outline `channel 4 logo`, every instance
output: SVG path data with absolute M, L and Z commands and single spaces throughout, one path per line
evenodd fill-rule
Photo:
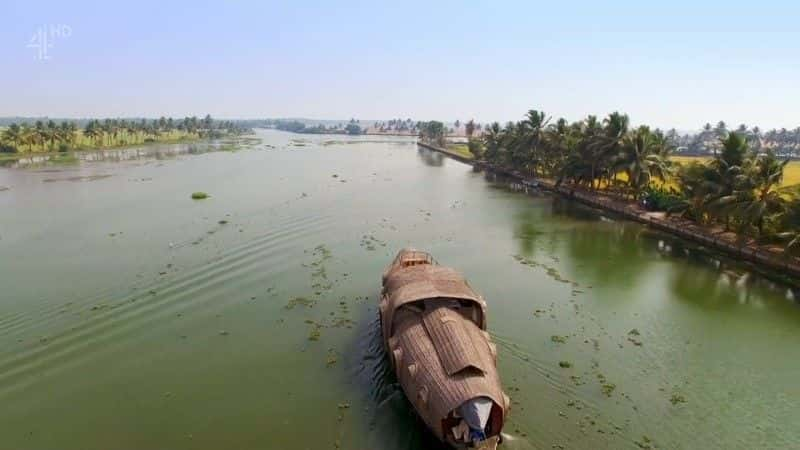
M 54 44 L 59 40 L 68 39 L 72 34 L 72 29 L 69 25 L 59 24 L 57 25 L 45 25 L 38 27 L 28 43 L 26 47 L 35 49 L 34 59 L 41 61 L 51 60 L 51 54 L 50 50 L 54 48 Z

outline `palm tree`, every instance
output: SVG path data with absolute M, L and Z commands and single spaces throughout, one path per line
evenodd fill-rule
M 73 122 L 62 121 L 56 132 L 58 140 L 62 141 L 64 143 L 69 146 L 73 146 L 75 139 L 75 126 Z
M 612 112 L 603 122 L 603 132 L 598 134 L 587 143 L 590 162 L 590 180 L 592 184 L 592 188 L 595 189 L 594 182 L 598 178 L 597 188 L 600 186 L 600 177 L 605 170 L 605 175 L 610 179 L 616 172 L 615 168 L 616 162 L 620 155 L 622 147 L 622 142 L 628 132 L 629 122 L 629 117 L 618 112 Z M 592 115 L 587 122 L 587 127 L 594 127 L 595 118 Z
M 723 219 L 727 231 L 730 227 L 731 216 L 735 214 L 739 204 L 746 200 L 748 194 L 747 177 L 748 164 L 752 161 L 752 154 L 744 137 L 735 133 L 731 132 L 721 142 L 721 151 L 710 164 L 714 172 L 717 189 L 715 195 L 709 196 L 708 202 L 709 212 Z
M 100 128 L 102 131 L 104 137 L 103 141 L 105 144 L 105 136 L 108 136 L 108 145 L 112 145 L 113 126 L 111 120 L 112 119 L 105 119 L 102 124 Z
M 44 134 L 45 140 L 49 141 L 51 151 L 55 146 L 55 142 L 59 139 L 57 126 L 55 122 L 51 120 L 49 120 L 46 125 L 44 129 Z
M 471 120 L 466 123 L 465 128 L 465 132 L 468 138 L 472 137 L 475 130 L 475 124 L 474 120 Z
M 22 130 L 18 124 L 13 123 L 3 132 L 2 139 L 9 142 L 16 148 L 14 149 L 18 148 L 19 144 L 23 137 Z
M 518 147 L 517 152 L 523 160 L 521 167 L 531 172 L 535 177 L 536 173 L 536 167 L 541 164 L 542 154 L 542 146 L 545 128 L 549 120 L 543 111 L 537 111 L 532 109 L 528 111 L 525 119 L 517 127 L 518 136 L 515 143 Z
M 102 140 L 103 134 L 101 127 L 98 121 L 92 119 L 86 126 L 83 133 L 87 138 L 94 141 L 96 146 L 99 140 Z
M 647 126 L 642 126 L 624 137 L 622 141 L 622 148 L 621 165 L 628 177 L 628 182 L 635 199 L 639 198 L 644 189 L 648 187 L 653 179 L 660 179 L 663 183 L 671 172 L 668 156 L 671 151 L 662 133 L 653 133 Z
M 33 145 L 35 145 L 37 141 L 36 131 L 27 124 L 25 124 L 21 127 L 20 136 L 20 144 L 28 144 L 28 150 L 31 151 L 33 150 Z
M 562 175 L 566 157 L 574 149 L 575 140 L 571 134 L 569 125 L 565 119 L 561 118 L 554 123 L 548 126 L 544 135 L 544 155 L 542 163 L 542 168 L 549 176 Z
M 700 223 L 705 223 L 708 215 L 707 206 L 709 199 L 716 195 L 719 190 L 716 172 L 710 165 L 694 162 L 686 166 L 680 166 L 677 178 L 679 189 L 683 198 L 681 202 L 668 210 L 668 214 L 679 212 L 684 216 L 692 219 Z
M 718 139 L 724 139 L 728 132 L 726 123 L 723 121 L 719 121 L 716 126 L 714 130 L 715 133 Z
M 502 132 L 499 123 L 493 122 L 487 129 L 483 137 L 484 141 L 484 145 L 486 149 L 484 153 L 485 158 L 488 162 L 496 164 L 502 164 Z
M 789 163 L 789 159 L 781 161 L 770 150 L 766 154 L 758 155 L 747 174 L 747 181 L 743 186 L 746 191 L 740 196 L 741 200 L 738 206 L 740 219 L 746 224 L 755 225 L 759 236 L 763 236 L 765 221 L 776 219 L 785 212 L 786 202 L 784 196 L 785 190 L 779 189 L 783 176 L 785 167 Z
M 35 143 L 43 148 L 45 141 L 49 138 L 43 122 L 38 120 L 35 124 L 35 127 L 33 131 L 33 138 Z

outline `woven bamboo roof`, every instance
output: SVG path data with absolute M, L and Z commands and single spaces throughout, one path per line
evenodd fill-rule
M 491 428 L 498 434 L 510 404 L 502 389 L 496 367 L 496 348 L 486 330 L 486 302 L 469 285 L 460 273 L 450 268 L 437 265 L 427 253 L 407 249 L 400 252 L 383 276 L 384 287 L 380 307 L 383 337 L 398 378 L 408 398 L 427 425 L 440 439 L 448 440 L 446 422 L 453 420 L 452 412 L 465 402 L 477 397 L 488 397 L 495 403 Z
M 385 307 L 383 303 L 381 308 L 385 308 L 384 335 L 385 340 L 390 336 L 395 311 L 404 305 L 422 300 L 440 298 L 447 298 L 473 302 L 481 309 L 481 316 L 478 324 L 482 330 L 486 328 L 485 313 L 486 304 L 482 297 L 471 288 L 461 274 L 452 268 L 427 264 L 402 267 L 396 263 L 390 267 L 384 278 L 384 293 L 386 298 Z

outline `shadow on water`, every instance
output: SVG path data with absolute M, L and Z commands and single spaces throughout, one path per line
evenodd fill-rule
M 562 216 L 580 221 L 595 222 L 604 220 L 603 212 L 583 204 L 558 195 L 553 195 L 552 210 L 553 214 Z
M 650 269 L 653 263 L 664 258 L 685 260 L 674 271 L 676 294 L 681 299 L 717 307 L 723 303 L 742 304 L 752 300 L 752 293 L 766 288 L 797 304 L 798 292 L 783 280 L 774 281 L 770 276 L 754 271 L 751 266 L 693 243 L 648 227 L 562 197 L 554 196 L 551 210 L 556 215 L 562 215 L 585 224 L 572 230 L 568 242 L 570 261 L 591 276 L 595 283 L 621 286 L 632 283 Z M 720 284 L 736 290 L 735 296 L 720 292 Z
M 672 241 L 659 241 L 660 250 L 671 257 L 684 259 L 685 263 L 672 270 L 668 285 L 677 300 L 709 310 L 727 310 L 742 306 L 749 306 L 757 308 L 766 308 L 790 309 L 797 311 L 800 306 L 797 301 L 797 289 L 771 280 L 755 272 L 750 271 L 733 261 L 707 253 L 704 249 Z M 763 295 L 769 291 L 775 295 Z
M 581 278 L 589 280 L 595 285 L 627 286 L 635 283 L 642 273 L 646 271 L 652 261 L 651 257 L 641 244 L 642 229 L 639 225 L 630 223 L 618 223 L 611 227 L 598 223 L 594 226 L 587 226 L 575 227 L 567 236 L 566 248 L 569 255 L 568 261 L 572 264 L 575 271 L 581 273 Z
M 439 167 L 444 165 L 445 157 L 443 154 L 421 147 L 418 147 L 418 151 L 417 153 L 420 158 L 426 165 L 434 167 Z
M 541 223 L 537 214 L 528 208 L 519 212 L 514 215 L 514 239 L 518 242 L 520 249 L 520 254 L 527 257 L 533 257 L 536 251 L 537 243 L 544 237 L 545 232 L 540 229 L 538 224 Z

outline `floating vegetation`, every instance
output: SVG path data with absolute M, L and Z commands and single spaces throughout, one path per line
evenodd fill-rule
M 329 249 L 323 244 L 316 246 L 312 251 L 312 255 L 316 258 L 311 263 L 302 265 L 305 267 L 309 267 L 314 269 L 311 274 L 311 286 L 315 291 L 315 296 L 320 296 L 323 292 L 331 289 L 333 285 L 329 280 L 325 263 L 333 257 Z
M 680 403 L 686 403 L 686 400 L 684 396 L 676 393 L 673 393 L 670 398 L 670 403 L 674 406 Z
M 634 442 L 639 448 L 648 450 L 654 448 L 653 444 L 652 439 L 645 435 L 643 435 L 641 439 L 642 440 L 634 441 Z
M 568 337 L 569 336 L 564 336 L 555 335 L 551 336 L 551 341 L 555 343 L 565 343 Z
M 313 327 L 312 325 L 310 332 L 309 330 L 308 340 L 311 341 L 317 341 L 319 340 L 321 336 L 320 325 L 316 323 L 313 323 Z
M 602 393 L 608 397 L 610 397 L 616 388 L 616 385 L 613 383 L 603 383 L 601 387 Z
M 586 404 L 579 400 L 570 400 L 565 404 L 569 407 L 573 407 L 577 410 L 581 410 L 585 408 Z
M 568 368 L 572 367 L 572 363 L 568 361 L 561 361 L 560 360 L 559 365 L 561 368 Z
M 585 381 L 583 381 L 580 375 L 571 375 L 570 378 L 574 385 L 577 386 L 584 385 L 585 383 Z
M 529 267 L 545 269 L 547 275 L 558 282 L 572 284 L 574 288 L 580 285 L 578 283 L 563 277 L 556 268 L 527 258 L 521 255 L 512 255 L 515 260 L 521 264 Z M 575 289 L 573 289 L 573 295 L 583 292 Z
M 303 252 L 312 256 L 311 262 L 303 263 L 302 267 L 310 270 L 309 282 L 313 291 L 313 296 L 295 296 L 285 305 L 285 309 L 290 310 L 299 307 L 312 308 L 321 302 L 331 290 L 337 280 L 333 280 L 328 271 L 327 264 L 333 257 L 332 253 L 325 244 L 320 244 L 312 249 L 308 249 Z M 321 308 L 324 312 L 318 314 L 324 314 L 324 318 L 304 318 L 304 323 L 309 326 L 307 337 L 308 341 L 322 341 L 322 329 L 353 328 L 355 322 L 348 317 L 350 310 L 345 296 L 340 296 L 337 303 L 328 302 Z M 325 360 L 326 367 L 331 367 L 338 362 L 338 354 L 333 348 L 329 348 Z M 276 295 L 274 286 L 266 289 L 272 296 Z M 342 277 L 347 277 L 346 272 Z
M 372 235 L 364 235 L 361 240 L 360 245 L 364 248 L 369 251 L 376 251 L 377 246 L 384 247 L 386 246 L 386 242 L 378 239 Z
M 209 196 L 208 194 L 204 192 L 198 191 L 199 192 L 194 192 L 191 194 L 191 198 L 195 200 L 199 200 L 208 198 Z
M 330 325 L 330 327 L 337 328 L 352 328 L 352 326 L 356 323 L 350 319 L 343 317 L 336 317 Z
M 298 296 L 291 299 L 284 307 L 285 309 L 289 310 L 293 309 L 297 306 L 302 306 L 308 308 L 312 308 L 316 304 L 316 300 L 309 299 L 305 297 Z
M 328 350 L 328 353 L 326 361 L 326 367 L 331 367 L 337 363 L 337 356 L 335 350 L 331 348 L 331 349 Z
M 218 223 L 220 225 L 225 225 L 229 222 L 228 221 L 223 219 L 224 220 L 219 220 Z
M 48 183 L 63 181 L 76 182 L 86 182 L 95 181 L 107 178 L 113 175 L 91 175 L 89 176 L 78 176 L 63 178 L 52 178 L 44 179 L 43 182 Z
M 642 341 L 638 340 L 635 336 L 639 336 L 640 332 L 636 329 L 634 328 L 628 332 L 628 336 L 627 340 L 637 346 L 641 346 L 643 345 Z

